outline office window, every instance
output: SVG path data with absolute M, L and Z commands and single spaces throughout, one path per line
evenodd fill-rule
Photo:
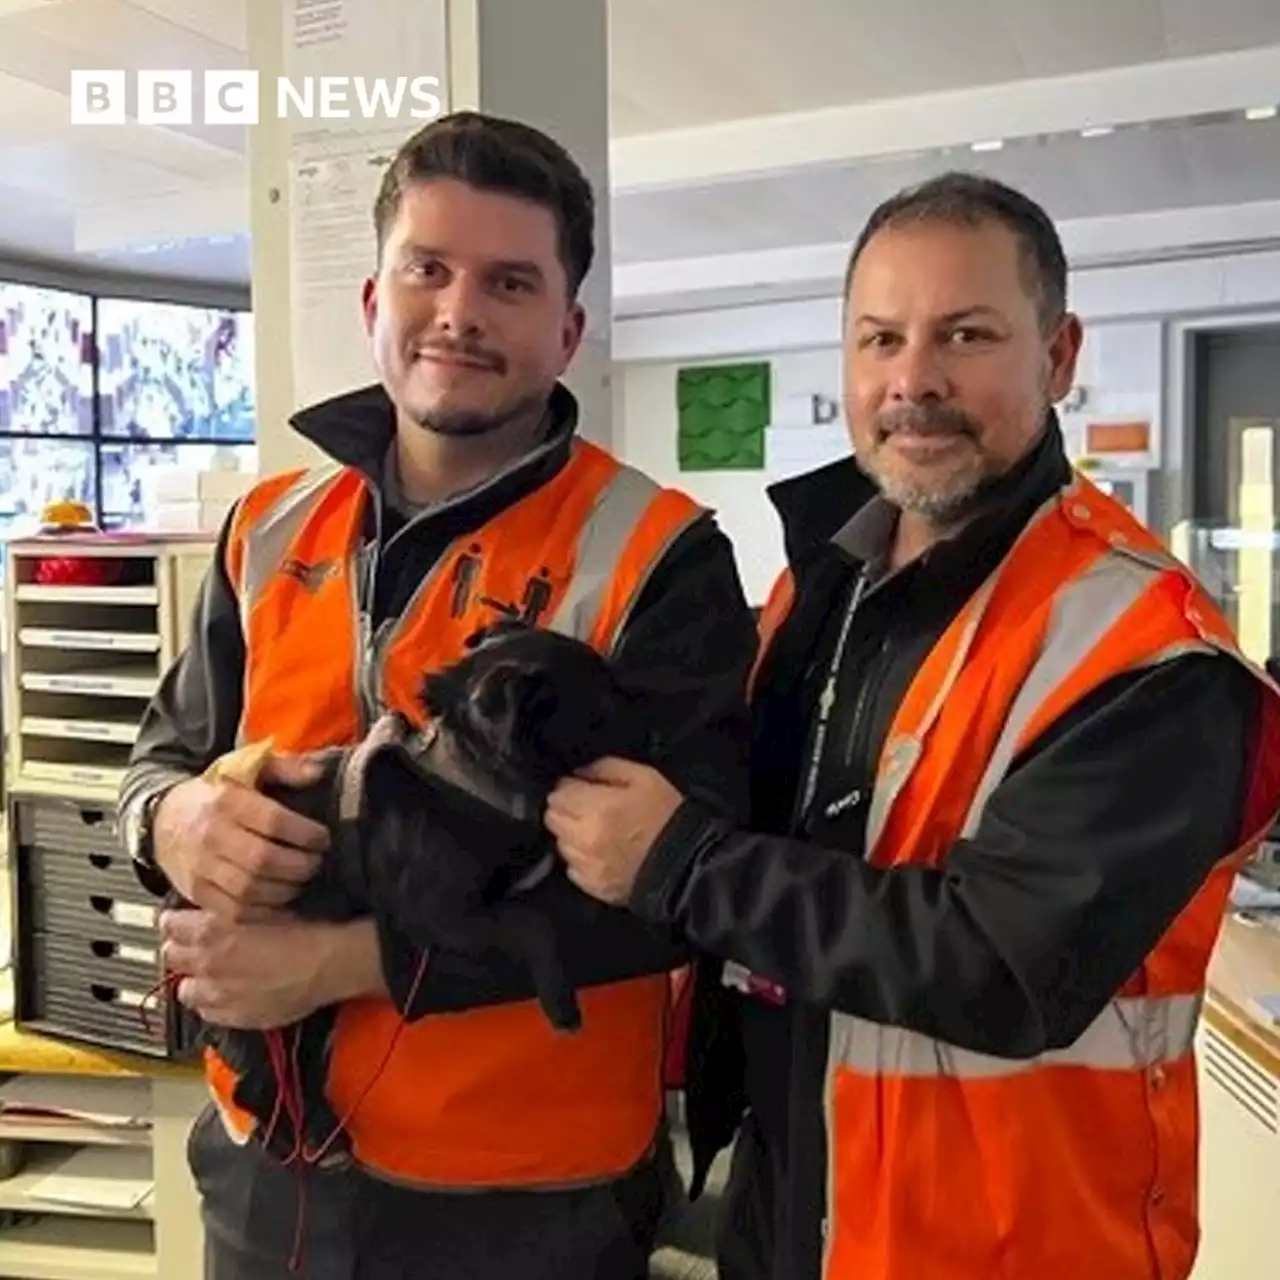
M 71 498 L 85 503 L 104 528 L 137 527 L 145 522 L 145 477 L 159 467 L 208 467 L 233 458 L 244 471 L 257 469 L 251 314 L 245 312 L 91 295 L 0 281 L 0 536 L 34 531 L 42 508 L 54 500 Z

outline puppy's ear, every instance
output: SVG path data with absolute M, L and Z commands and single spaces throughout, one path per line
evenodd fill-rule
M 463 664 L 456 663 L 440 671 L 427 675 L 422 682 L 419 695 L 419 704 L 428 719 L 445 719 L 460 706 L 466 696 L 466 670 Z
M 541 672 L 531 671 L 513 675 L 508 686 L 508 738 L 513 755 L 532 764 L 541 756 L 549 754 L 553 757 L 564 751 L 560 741 L 564 735 L 561 726 L 570 710 L 560 690 Z
M 536 733 L 554 714 L 558 700 L 557 693 L 541 672 L 522 670 L 513 666 L 502 666 L 487 675 L 480 684 L 472 698 L 471 708 L 497 744 L 505 742 L 514 746 L 517 737 L 531 732 Z

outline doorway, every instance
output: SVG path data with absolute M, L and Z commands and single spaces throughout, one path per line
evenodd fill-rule
M 1191 450 L 1193 460 L 1192 517 L 1197 530 L 1196 569 L 1229 617 L 1246 651 L 1259 662 L 1280 651 L 1280 584 L 1276 570 L 1280 523 L 1280 324 L 1207 331 L 1194 335 L 1191 364 L 1193 370 Z
M 1248 440 L 1255 455 L 1266 448 L 1266 441 L 1255 434 L 1268 425 L 1280 431 L 1280 324 L 1263 327 L 1205 332 L 1195 336 L 1193 365 L 1196 375 L 1193 427 L 1195 492 L 1193 518 L 1203 524 L 1240 525 L 1241 484 L 1245 481 L 1245 445 Z M 1269 450 L 1273 459 L 1280 464 L 1280 448 Z

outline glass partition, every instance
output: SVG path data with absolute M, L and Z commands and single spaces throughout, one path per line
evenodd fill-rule
M 1280 533 L 1264 526 L 1249 527 L 1191 522 L 1185 522 L 1172 530 L 1171 549 L 1190 567 L 1231 624 L 1246 654 L 1259 663 L 1280 655 Z

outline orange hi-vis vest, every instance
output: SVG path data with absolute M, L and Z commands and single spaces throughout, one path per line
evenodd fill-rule
M 238 594 L 247 655 L 240 739 L 246 743 L 270 737 L 281 752 L 300 752 L 359 741 L 376 712 L 393 708 L 422 724 L 418 697 L 424 675 L 464 656 L 466 639 L 510 605 L 540 624 L 577 636 L 607 654 L 612 650 L 649 576 L 678 535 L 704 514 L 689 497 L 658 485 L 588 442 L 575 439 L 570 459 L 557 475 L 451 546 L 425 578 L 405 611 L 372 634 L 362 624 L 357 560 L 369 490 L 361 474 L 350 467 L 288 474 L 263 481 L 245 498 L 229 532 L 226 567 Z M 406 1025 L 390 1000 L 365 998 L 340 1007 L 331 1049 L 327 1092 L 360 1165 L 409 1185 L 449 1189 L 567 1186 L 617 1178 L 642 1158 L 654 1140 L 663 1109 L 662 1075 L 669 981 L 661 974 L 580 991 L 583 1026 L 572 1036 L 555 1032 L 534 1000 L 420 1018 Z M 234 1080 L 226 1064 L 210 1053 L 206 1073 L 225 1120 L 243 1140 L 253 1121 L 231 1101 Z
M 1028 1060 L 987 1056 L 910 1030 L 832 1011 L 825 1098 L 828 1149 L 823 1280 L 1186 1280 L 1198 1246 L 1197 1155 L 1198 1119 L 1193 1037 L 1232 878 L 1280 811 L 1280 690 L 1255 670 L 1266 691 L 1238 849 L 1224 858 L 1125 985 L 1075 1043 Z M 896 712 L 880 758 L 868 819 L 867 858 L 877 866 L 941 865 L 955 842 L 976 832 L 986 802 L 1013 762 L 1060 715 L 1110 678 L 1197 651 L 1240 656 L 1227 624 L 1196 582 L 1124 508 L 1079 476 L 1040 510 L 1002 563 L 967 604 L 927 656 Z M 780 577 L 761 616 L 762 652 L 794 603 L 790 572 Z

